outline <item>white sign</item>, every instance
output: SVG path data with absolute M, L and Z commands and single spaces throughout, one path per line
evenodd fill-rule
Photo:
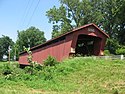
M 90 32 L 94 32 L 96 31 L 92 28 L 88 28 L 88 31 Z
M 75 49 L 71 47 L 71 53 L 75 53 Z

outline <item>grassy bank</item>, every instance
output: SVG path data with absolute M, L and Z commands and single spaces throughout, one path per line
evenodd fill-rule
M 31 75 L 32 74 L 27 73 L 26 70 L 22 69 L 19 69 L 17 64 L 15 63 L 16 64 L 11 63 L 13 72 L 13 75 L 7 76 L 9 75 L 3 75 L 3 68 L 7 66 L 4 65 L 5 62 L 1 63 L 0 66 L 0 93 L 3 94 L 25 94 L 23 93 L 32 94 L 125 94 L 125 62 L 120 60 L 108 60 L 98 59 L 94 60 L 91 58 L 86 59 L 81 57 L 78 57 L 70 59 L 64 61 L 64 62 L 51 67 L 45 67 L 40 70 L 35 70 L 35 73 Z

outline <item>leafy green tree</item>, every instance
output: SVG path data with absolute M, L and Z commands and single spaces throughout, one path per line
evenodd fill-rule
M 118 23 L 118 14 L 124 7 L 121 10 L 121 4 L 122 6 L 124 2 L 123 1 L 125 0 L 59 0 L 61 5 L 59 8 L 56 8 L 55 6 L 48 11 L 47 12 L 47 17 L 49 18 L 49 22 L 52 22 L 53 24 L 53 32 L 55 32 L 51 34 L 53 34 L 52 37 L 56 34 L 57 36 L 63 33 L 67 32 L 72 29 L 76 27 L 78 27 L 88 23 L 94 23 L 101 27 L 101 28 L 109 34 L 111 38 L 116 38 L 119 24 Z M 124 13 L 124 9 L 123 12 L 121 13 Z M 61 32 L 60 34 L 58 33 Z M 55 27 L 56 25 L 56 29 Z
M 100 11 L 101 11 L 103 16 L 102 25 L 103 30 L 107 32 L 109 34 L 110 38 L 117 39 L 118 29 L 118 24 L 119 26 L 118 21 L 118 14 L 121 10 L 120 9 L 121 5 L 123 2 L 123 0 L 101 0 L 102 4 L 101 8 L 100 6 Z
M 24 45 L 26 48 L 30 47 L 30 48 L 37 45 L 45 42 L 46 40 L 46 38 L 44 36 L 44 32 L 39 30 L 40 29 L 38 29 L 34 27 L 29 27 L 31 28 L 26 29 L 28 30 L 18 31 L 18 38 L 16 42 L 16 46 L 17 45 L 19 46 L 17 47 L 19 52 L 16 52 L 19 53 L 21 51 L 25 50 L 23 48 Z
M 11 39 L 7 36 L 2 35 L 2 37 L 0 39 L 0 60 L 4 59 L 3 58 L 3 56 L 7 56 L 8 58 L 9 52 L 8 54 L 9 46 L 11 49 L 14 44 L 15 43 L 11 40 L 13 39 Z
M 47 12 L 47 16 L 49 19 L 50 24 L 52 21 L 53 25 L 53 28 L 52 37 L 55 37 L 59 35 L 67 32 L 74 28 L 81 26 L 85 24 L 93 22 L 97 24 L 98 24 L 100 20 L 101 20 L 103 16 L 101 15 L 101 11 L 97 11 L 94 9 L 98 7 L 94 6 L 95 5 L 97 5 L 97 3 L 95 4 L 96 3 L 92 0 L 59 0 L 61 4 L 62 5 L 58 8 L 55 7 L 55 6 L 48 11 Z M 99 1 L 101 0 L 96 0 Z
M 120 10 L 119 8 L 120 11 L 118 13 L 118 20 L 119 24 L 118 29 L 118 38 L 119 42 L 121 45 L 125 45 L 125 0 L 121 0 L 123 1 L 120 6 Z
M 110 38 L 107 43 L 108 43 L 107 46 L 108 49 L 111 53 L 116 54 L 116 50 L 120 47 L 119 44 L 123 44 L 122 45 L 125 43 L 124 40 L 125 40 L 124 36 L 125 38 L 124 33 L 125 29 L 124 28 L 125 24 L 123 23 L 125 23 L 124 16 L 125 18 L 124 13 L 125 15 L 124 11 L 125 12 L 124 6 L 125 8 L 125 0 L 103 0 L 103 3 L 101 8 L 100 8 L 102 12 L 104 18 L 102 22 L 103 22 L 102 25 L 102 27 L 104 30 L 105 31 L 109 34 Z

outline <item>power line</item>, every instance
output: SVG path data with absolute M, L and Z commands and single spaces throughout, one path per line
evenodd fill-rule
M 24 17 L 24 18 L 23 25 L 28 15 L 33 4 L 33 1 L 35 0 L 32 0 L 31 4 L 30 4 L 26 14 Z M 31 0 L 29 0 L 29 1 L 30 1 Z
M 28 0 L 27 6 L 25 7 L 25 10 L 22 17 L 22 20 L 20 21 L 20 24 L 19 24 L 20 26 L 19 27 L 23 26 L 25 21 L 26 21 L 26 19 L 33 4 L 33 3 L 34 0 L 32 0 L 32 1 L 31 0 Z M 31 1 L 31 2 L 30 2 Z
M 34 9 L 32 14 L 27 25 L 27 27 L 28 27 L 30 23 L 35 12 L 40 2 L 40 0 L 38 0 L 38 1 L 35 8 Z

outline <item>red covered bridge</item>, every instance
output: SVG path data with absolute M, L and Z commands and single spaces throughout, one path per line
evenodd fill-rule
M 43 44 L 38 45 L 32 48 L 31 49 L 31 50 L 33 54 L 33 61 L 37 61 L 37 62 L 41 63 L 50 55 L 54 57 L 59 61 L 64 60 L 62 59 L 67 58 L 71 55 L 74 54 L 80 54 L 84 56 L 85 55 L 94 55 L 98 56 L 99 55 L 103 55 L 104 48 L 106 40 L 109 36 L 95 25 L 96 24 L 90 23 L 92 24 L 88 24 L 75 29 L 70 32 L 69 32 L 58 37 L 50 40 L 46 42 Z M 22 65 L 26 65 L 28 64 L 27 60 L 27 56 L 28 56 L 26 52 L 22 52 L 21 54 L 20 52 L 19 63 Z

